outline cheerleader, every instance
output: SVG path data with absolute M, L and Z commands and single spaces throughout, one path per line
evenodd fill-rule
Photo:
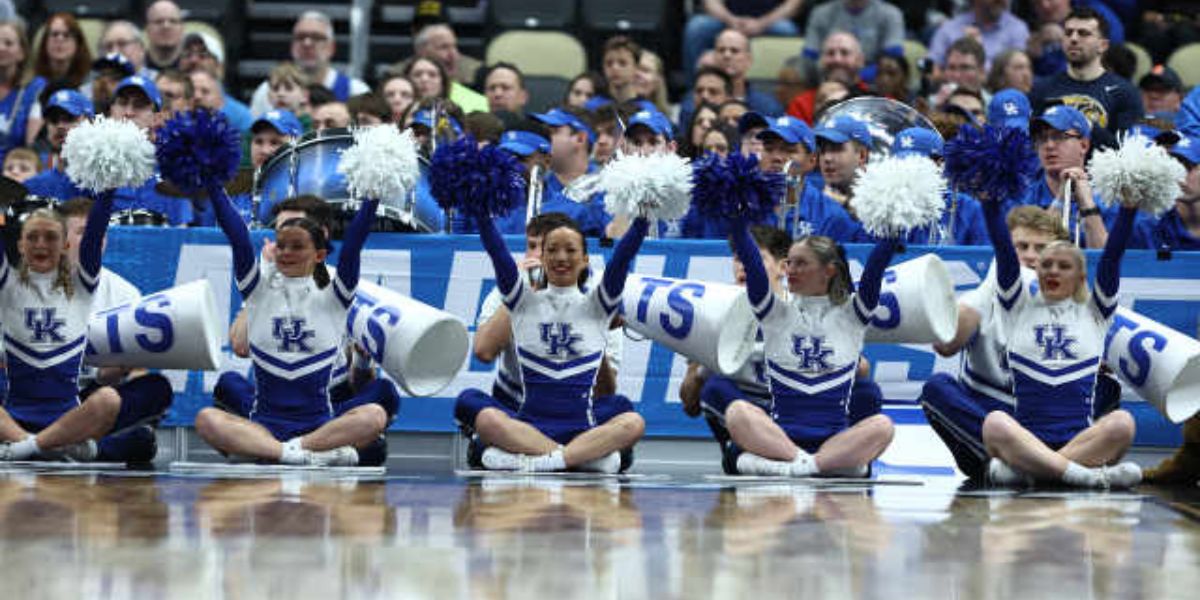
M 603 360 L 609 323 L 618 310 L 628 270 L 649 228 L 648 219 L 639 217 L 617 245 L 599 286 L 584 288 L 588 273 L 588 258 L 584 235 L 577 224 L 569 220 L 544 234 L 541 258 L 547 285 L 535 291 L 521 275 L 493 220 L 477 215 L 481 238 L 495 269 L 498 287 L 511 318 L 512 343 L 520 365 L 519 376 L 525 399 L 516 411 L 497 403 L 479 411 L 474 417 L 475 430 L 487 446 L 480 459 L 487 469 L 550 471 L 577 469 L 614 473 L 621 467 L 620 451 L 632 447 L 644 432 L 644 422 L 626 398 L 618 396 L 594 398 L 593 387 Z M 611 407 L 626 406 L 620 412 Z
M 1086 281 L 1086 263 L 1082 251 L 1068 242 L 1052 242 L 1042 250 L 1036 263 L 1037 289 L 1022 284 L 1019 259 L 1003 219 L 999 201 L 984 202 L 984 211 L 989 234 L 996 251 L 996 293 L 1013 380 L 1014 412 L 994 411 L 987 415 L 982 428 L 983 445 L 992 458 L 987 472 L 991 482 L 1002 485 L 1028 483 L 1030 479 L 1060 482 L 1079 487 L 1132 487 L 1141 480 L 1141 469 L 1132 462 L 1115 464 L 1129 448 L 1134 435 L 1134 421 L 1128 412 L 1118 409 L 1093 422 L 1092 406 L 1106 335 L 1117 304 L 1121 259 L 1136 216 L 1136 206 L 1123 204 L 1100 259 L 1094 290 L 1089 294 Z
M 349 411 L 335 411 L 329 397 L 332 374 L 342 350 L 347 313 L 353 300 L 359 274 L 359 256 L 377 208 L 378 200 L 365 200 L 347 230 L 335 274 L 331 279 L 323 263 L 327 250 L 326 234 L 319 224 L 307 218 L 292 218 L 278 225 L 274 263 L 258 261 L 244 221 L 225 194 L 211 195 L 217 220 L 233 247 L 234 269 L 243 301 L 247 303 L 248 338 L 256 385 L 251 405 L 236 411 L 249 418 L 214 408 L 205 408 L 196 416 L 196 431 L 205 441 L 224 454 L 296 465 L 351 466 L 359 463 L 358 449 L 373 444 L 387 426 L 388 414 L 378 403 L 350 403 Z
M 885 416 L 877 413 L 850 426 L 848 406 L 866 330 L 878 301 L 882 276 L 895 251 L 897 239 L 885 238 L 873 248 L 856 294 L 853 290 L 844 250 L 828 237 L 812 236 L 802 238 L 790 247 L 784 274 L 793 300 L 788 302 L 771 293 L 769 279 L 760 254 L 744 221 L 736 224 L 733 233 L 734 251 L 746 270 L 747 295 L 763 330 L 766 378 L 772 399 L 768 411 L 744 399 L 731 402 L 725 412 L 725 421 L 733 442 L 726 447 L 725 470 L 732 473 L 784 476 L 866 475 L 870 463 L 886 449 L 893 436 L 893 423 Z

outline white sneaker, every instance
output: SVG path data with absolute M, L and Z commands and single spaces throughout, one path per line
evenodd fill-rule
M 620 453 L 615 451 L 609 454 L 582 464 L 577 467 L 577 471 L 611 474 L 615 474 L 619 471 L 621 462 Z
M 987 480 L 992 484 L 996 486 L 1007 487 L 1022 487 L 1032 485 L 1032 480 L 1027 475 L 1016 470 L 998 458 L 992 458 L 989 464 L 987 476 Z
M 339 467 L 344 467 L 357 466 L 359 461 L 359 457 L 355 448 L 351 446 L 343 446 L 324 451 L 310 451 L 310 464 L 316 466 Z
M 1107 487 L 1114 489 L 1128 489 L 1136 486 L 1142 481 L 1142 470 L 1140 466 L 1133 462 L 1126 461 L 1116 465 L 1101 467 L 1104 478 L 1107 483 Z
M 481 461 L 484 467 L 489 470 L 506 471 L 515 471 L 528 472 L 532 470 L 529 456 L 522 454 L 512 453 L 496 447 L 488 447 L 482 452 Z
M 740 474 L 751 475 L 788 477 L 792 475 L 792 462 L 772 460 L 744 451 L 737 459 L 737 469 Z
M 19 458 L 13 448 L 14 444 L 13 442 L 4 442 L 0 444 L 0 462 L 10 462 L 20 460 L 24 460 Z

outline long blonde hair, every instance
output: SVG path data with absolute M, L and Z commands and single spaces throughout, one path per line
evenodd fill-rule
M 839 305 L 847 301 L 853 291 L 853 285 L 844 247 L 831 238 L 817 235 L 809 235 L 796 240 L 793 245 L 805 245 L 812 251 L 822 266 L 833 265 L 836 270 L 828 282 L 827 293 L 832 304 Z
M 1079 303 L 1085 303 L 1089 297 L 1089 292 L 1087 284 L 1087 263 L 1083 253 L 1078 246 L 1069 241 L 1061 240 L 1056 240 L 1049 243 L 1042 251 L 1039 255 L 1039 260 L 1043 257 L 1053 252 L 1064 251 L 1070 254 L 1080 272 L 1080 280 L 1072 296 L 1075 301 Z
M 60 255 L 56 270 L 57 272 L 53 287 L 62 289 L 67 299 L 73 295 L 74 291 L 69 254 L 64 250 Z M 24 236 L 26 226 L 31 222 L 38 219 L 48 220 L 58 224 L 64 240 L 67 234 L 65 220 L 57 211 L 49 208 L 40 208 L 27 215 L 22 224 L 21 236 Z M 18 273 L 20 282 L 25 285 L 30 285 L 30 271 L 27 263 L 22 259 Z

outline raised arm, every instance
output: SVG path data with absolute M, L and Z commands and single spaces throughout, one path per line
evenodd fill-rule
M 101 266 L 103 250 L 103 241 L 106 234 L 113 207 L 113 196 L 111 192 L 99 194 L 88 215 L 83 235 L 80 242 L 79 255 L 79 276 L 82 283 L 87 287 L 90 292 L 94 292 L 97 284 Z
M 760 320 L 766 317 L 772 306 L 774 297 L 770 291 L 770 282 L 758 248 L 751 235 L 747 223 L 740 222 L 733 225 L 731 234 L 734 250 L 745 271 L 747 296 L 756 315 Z
M 869 320 L 870 315 L 878 305 L 883 276 L 900 242 L 899 238 L 885 237 L 878 241 L 869 255 L 855 295 L 856 309 L 860 311 L 859 317 L 865 321 Z
M 354 218 L 347 228 L 344 236 L 341 250 L 339 254 L 335 284 L 335 290 L 343 304 L 349 307 L 359 280 L 361 252 L 375 217 L 379 201 L 375 199 L 370 199 L 362 202 Z
M 482 243 L 492 262 L 497 281 L 497 286 L 505 300 L 505 304 L 511 306 L 518 299 L 511 297 L 519 282 L 519 274 L 517 266 L 500 233 L 493 219 L 486 216 L 476 215 Z
M 249 297 L 258 283 L 257 263 L 256 256 L 247 226 L 240 216 L 223 188 L 215 186 L 209 193 L 217 222 L 229 241 L 232 249 L 234 270 L 238 288 L 244 299 Z
M 611 314 L 616 308 L 616 302 L 621 296 L 631 264 L 648 232 L 649 222 L 645 217 L 638 217 L 617 244 L 612 255 L 605 268 L 602 283 L 603 294 L 606 298 L 604 303 Z
M 1106 319 L 1116 309 L 1116 296 L 1119 290 L 1120 274 L 1120 263 L 1132 232 L 1137 211 L 1135 207 L 1122 206 L 1106 244 L 1097 267 L 1094 298 L 1097 306 Z
M 1014 286 L 1020 283 L 1020 263 L 1011 239 L 1011 235 L 1003 219 L 1001 203 L 994 200 L 983 202 L 984 215 L 988 233 L 995 251 L 997 283 L 997 292 L 1000 297 L 1001 303 L 1006 309 L 1011 307 L 1016 297 Z

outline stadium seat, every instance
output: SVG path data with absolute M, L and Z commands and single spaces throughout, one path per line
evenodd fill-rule
M 748 79 L 760 81 L 777 79 L 779 70 L 785 65 L 788 60 L 801 54 L 804 42 L 804 37 L 791 37 L 761 36 L 751 39 L 751 51 L 753 58 L 753 63 L 747 75 Z
M 1136 84 L 1140 78 L 1149 72 L 1153 65 L 1152 60 L 1147 50 L 1143 47 L 1133 42 L 1127 41 L 1124 44 L 1126 48 L 1132 52 L 1136 59 L 1136 65 L 1132 81 Z
M 70 13 L 79 18 L 113 19 L 118 18 L 128 18 L 135 12 L 132 0 L 44 0 L 43 5 L 46 14 L 52 14 L 58 12 L 65 12 Z
M 1176 71 L 1179 75 L 1185 87 L 1190 88 L 1200 84 L 1200 43 L 1190 43 L 1175 50 L 1167 61 L 1167 66 Z
M 920 85 L 921 75 L 919 65 L 920 60 L 927 56 L 928 50 L 924 44 L 918 41 L 905 39 L 903 43 L 903 53 L 905 58 L 909 64 L 909 78 L 908 85 L 910 89 L 915 89 Z
M 570 79 L 586 70 L 587 59 L 583 45 L 575 38 L 562 32 L 538 31 L 509 31 L 495 37 L 488 46 L 485 55 L 485 64 L 491 65 L 503 61 L 519 65 L 523 73 L 529 76 L 554 76 Z
M 525 76 L 525 83 L 526 89 L 529 95 L 529 100 L 527 106 L 527 111 L 542 112 L 551 108 L 561 105 L 571 80 L 566 78 L 554 76 Z
M 581 20 L 589 31 L 604 33 L 639 32 L 651 32 L 663 30 L 665 24 L 666 0 L 581 0 Z
M 499 30 L 516 29 L 548 29 L 561 30 L 573 28 L 577 18 L 576 0 L 489 0 L 489 19 L 493 27 Z

